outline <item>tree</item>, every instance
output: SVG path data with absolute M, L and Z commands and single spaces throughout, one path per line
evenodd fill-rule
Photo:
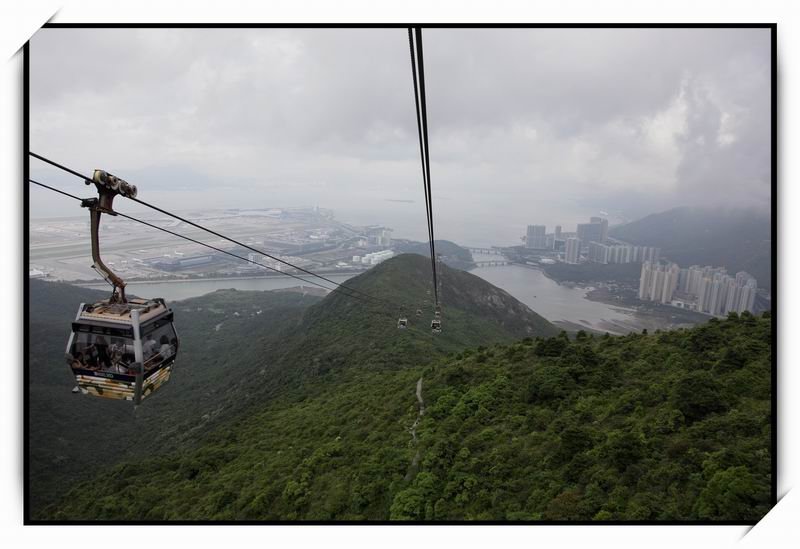
M 545 519 L 550 520 L 579 520 L 584 518 L 581 507 L 581 495 L 577 488 L 572 488 L 564 491 L 550 501 L 544 514 Z
M 642 437 L 630 431 L 624 431 L 616 430 L 609 433 L 607 440 L 603 448 L 603 453 L 618 470 L 623 471 L 629 466 L 641 459 L 644 454 L 645 449 L 645 445 Z
M 428 516 L 433 514 L 433 502 L 432 498 L 437 481 L 436 477 L 432 474 L 427 472 L 420 472 L 415 478 L 411 486 L 399 492 L 395 497 L 392 503 L 390 511 L 390 520 L 414 520 L 433 519 L 433 516 Z
M 563 398 L 573 389 L 575 384 L 573 380 L 566 369 L 558 366 L 549 365 L 545 365 L 536 369 L 531 377 L 528 388 L 528 402 L 545 401 Z
M 579 426 L 569 425 L 560 433 L 561 443 L 561 448 L 559 454 L 565 462 L 573 456 L 591 447 L 592 442 L 587 429 Z
M 769 507 L 769 489 L 765 483 L 758 483 L 753 476 L 745 466 L 737 466 L 716 472 L 701 492 L 694 506 L 694 511 L 699 518 L 713 520 L 759 520 Z
M 534 348 L 534 352 L 537 356 L 546 357 L 556 357 L 561 356 L 562 352 L 570 345 L 569 340 L 563 337 L 559 336 L 545 339 L 538 341 Z
M 720 389 L 719 385 L 709 372 L 702 370 L 688 373 L 678 381 L 673 391 L 673 397 L 675 405 L 683 414 L 689 423 L 702 419 L 711 413 L 723 411 L 726 407 L 721 400 Z
M 727 372 L 741 368 L 745 366 L 747 362 L 747 358 L 744 352 L 740 349 L 736 347 L 726 347 L 719 361 L 715 364 L 714 369 L 715 372 Z

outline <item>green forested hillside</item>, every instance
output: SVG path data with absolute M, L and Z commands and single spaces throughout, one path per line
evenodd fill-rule
M 400 368 L 377 367 L 368 353 L 354 353 L 352 361 L 317 372 L 300 392 L 279 395 L 213 431 L 200 444 L 147 459 L 121 463 L 103 475 L 75 487 L 63 500 L 45 510 L 46 517 L 61 519 L 112 519 L 451 520 L 758 520 L 770 505 L 770 364 L 771 318 L 745 315 L 684 330 L 629 336 L 527 338 L 516 343 L 476 346 Z M 420 385 L 424 414 L 414 393 Z M 329 322 L 319 317 L 316 331 Z
M 429 329 L 433 314 L 429 260 L 419 255 L 400 255 L 348 281 L 348 285 L 385 301 L 354 300 L 336 292 L 323 299 L 295 293 L 223 291 L 171 304 L 182 343 L 172 380 L 134 412 L 130 403 L 71 394 L 74 381 L 63 359 L 70 323 L 80 302 L 99 299 L 107 295 L 62 284 L 30 281 L 30 386 L 31 516 L 39 517 L 43 506 L 62 496 L 74 482 L 105 471 L 120 460 L 159 455 L 179 448 L 182 452 L 200 445 L 218 429 L 226 429 L 242 415 L 254 413 L 273 398 L 306 398 L 310 386 L 355 364 L 378 372 L 425 365 L 438 356 L 473 345 L 509 342 L 526 336 L 553 335 L 558 329 L 505 292 L 470 274 L 442 267 L 444 333 L 434 338 Z M 401 307 L 411 325 L 404 332 L 395 328 Z M 424 309 L 424 316 L 416 317 L 416 309 Z
M 70 393 L 75 382 L 63 357 L 71 324 L 80 303 L 107 297 L 107 293 L 62 284 L 31 280 L 29 300 L 29 392 L 30 508 L 34 517 L 44 504 L 58 497 L 75 481 L 108 467 L 120 459 L 146 455 L 193 443 L 200 432 L 217 423 L 255 398 L 253 387 L 267 379 L 267 371 L 276 362 L 283 333 L 300 322 L 303 309 L 317 301 L 318 297 L 286 292 L 239 292 L 227 290 L 171 304 L 181 339 L 180 353 L 170 381 L 134 412 L 132 403 L 98 398 Z
M 365 273 L 347 282 L 347 286 L 381 299 L 376 302 L 354 300 L 340 293 L 334 293 L 308 311 L 298 332 L 303 342 L 287 353 L 296 364 L 299 353 L 312 353 L 317 357 L 335 355 L 343 362 L 360 363 L 362 359 L 373 362 L 376 366 L 418 364 L 421 357 L 463 348 L 467 345 L 489 344 L 534 336 L 556 335 L 560 330 L 506 292 L 469 273 L 442 265 L 440 269 L 443 333 L 436 337 L 431 337 L 430 324 L 434 311 L 433 296 L 429 260 L 417 254 L 404 254 L 379 264 Z M 409 319 L 409 330 L 398 333 L 395 322 L 402 313 Z M 422 316 L 415 316 L 418 309 L 422 311 Z

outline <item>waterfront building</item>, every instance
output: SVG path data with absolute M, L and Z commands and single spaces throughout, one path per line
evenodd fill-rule
M 583 246 L 587 246 L 591 242 L 605 242 L 608 238 L 608 220 L 598 217 L 592 217 L 589 223 L 581 223 L 577 225 L 577 236 L 581 241 Z
M 698 311 L 717 316 L 723 316 L 731 312 L 753 311 L 757 289 L 757 280 L 743 270 L 734 277 L 728 275 L 724 267 L 702 267 L 695 265 L 683 270 L 674 264 L 658 265 L 646 260 L 642 265 L 640 278 L 639 299 L 660 302 Z
M 581 223 L 577 225 L 577 238 L 581 241 L 582 245 L 587 246 L 591 242 L 602 242 L 603 229 L 601 223 Z
M 569 264 L 576 264 L 579 262 L 580 252 L 580 245 L 581 241 L 577 238 L 567 238 L 565 244 L 565 262 Z
M 587 257 L 589 261 L 606 264 L 621 264 L 648 261 L 655 263 L 657 262 L 661 251 L 658 248 L 635 246 L 624 244 L 604 244 L 597 242 L 589 242 Z
M 367 254 L 360 258 L 363 265 L 375 265 L 392 257 L 396 254 L 391 250 L 384 250 Z
M 751 277 L 744 282 L 745 283 L 741 287 L 741 291 L 735 311 L 740 313 L 746 310 L 751 312 L 754 310 L 755 300 L 757 289 L 757 282 L 755 278 Z
M 659 261 L 660 257 L 660 248 L 643 246 L 641 249 L 641 261 L 649 261 L 655 263 Z
M 532 249 L 548 249 L 546 233 L 546 226 L 542 225 L 528 225 L 526 236 L 526 247 Z M 552 244 L 550 248 L 552 250 Z
M 642 265 L 640 277 L 639 299 L 659 302 L 663 304 L 668 304 L 672 302 L 675 293 L 678 288 L 678 283 L 680 271 L 680 267 L 676 264 L 672 263 L 664 265 L 645 261 Z
M 607 264 L 612 262 L 610 256 L 614 254 L 610 253 L 614 248 L 597 242 L 591 242 L 588 246 L 588 250 L 587 257 L 588 261 L 603 264 Z

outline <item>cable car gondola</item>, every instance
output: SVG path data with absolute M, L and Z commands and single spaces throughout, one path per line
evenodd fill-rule
M 173 313 L 162 298 L 126 300 L 124 282 L 102 262 L 99 252 L 99 230 L 101 213 L 116 215 L 112 208 L 113 199 L 117 194 L 132 198 L 136 196 L 136 187 L 101 170 L 95 170 L 92 181 L 86 180 L 86 185 L 95 183 L 100 197 L 83 200 L 81 205 L 90 210 L 93 266 L 113 288 L 110 298 L 91 304 L 81 303 L 72 326 L 72 333 L 67 344 L 66 359 L 75 377 L 78 390 L 84 394 L 132 401 L 137 405 L 169 379 L 179 346 L 179 340 L 173 325 Z
M 441 309 L 439 305 L 435 306 L 434 318 L 431 322 L 431 326 L 432 332 L 437 334 L 441 332 Z
M 397 328 L 400 329 L 406 329 L 408 325 L 408 321 L 404 311 L 404 307 L 402 305 L 400 308 L 400 313 L 397 324 Z
M 72 327 L 72 333 L 67 346 L 67 360 L 76 379 L 80 392 L 103 397 L 128 400 L 138 403 L 169 380 L 178 347 L 178 338 L 172 323 L 173 313 L 161 298 L 151 299 L 132 299 L 122 303 L 114 303 L 111 299 L 92 304 L 81 304 Z

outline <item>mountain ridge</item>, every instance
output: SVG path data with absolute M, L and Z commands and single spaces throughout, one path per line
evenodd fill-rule
M 746 271 L 757 279 L 759 287 L 771 289 L 771 222 L 769 213 L 755 210 L 732 210 L 679 207 L 667 211 L 649 215 L 641 219 L 611 228 L 610 235 L 631 244 L 660 247 L 662 255 L 684 267 L 695 265 L 725 266 L 732 275 L 740 271 Z

